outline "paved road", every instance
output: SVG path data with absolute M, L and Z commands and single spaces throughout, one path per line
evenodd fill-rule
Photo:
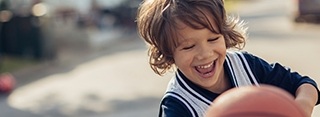
M 138 39 L 136 35 L 130 35 L 122 39 L 110 42 L 108 47 L 104 48 L 106 50 L 89 52 L 72 59 L 65 59 L 62 63 L 45 65 L 36 67 L 32 70 L 19 71 L 15 74 L 19 80 L 19 86 L 10 96 L 1 96 L 0 109 L 1 117 L 129 117 L 151 117 L 156 115 L 158 110 L 158 104 L 168 81 L 172 74 L 170 73 L 162 78 L 154 74 L 150 69 L 147 63 L 146 51 L 144 43 Z M 300 24 L 291 23 L 290 12 L 293 9 L 291 0 L 259 0 L 261 1 L 247 3 L 240 5 L 240 9 L 235 9 L 241 18 L 248 22 L 249 30 L 249 39 L 245 49 L 252 53 L 262 57 L 271 62 L 279 62 L 299 72 L 311 76 L 320 84 L 320 64 L 316 62 L 320 59 L 319 33 L 320 29 L 320 25 Z M 320 107 L 316 107 L 312 117 L 320 117 Z M 37 71 L 29 74 L 30 71 Z

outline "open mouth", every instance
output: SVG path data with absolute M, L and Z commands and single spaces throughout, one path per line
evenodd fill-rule
M 210 63 L 209 64 L 196 66 L 195 69 L 201 76 L 205 78 L 210 77 L 214 74 L 214 70 L 216 61 L 214 61 Z

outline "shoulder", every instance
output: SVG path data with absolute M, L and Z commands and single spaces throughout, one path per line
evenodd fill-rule
M 176 74 L 171 80 L 168 85 L 166 92 L 162 100 L 161 105 L 161 113 L 173 115 L 174 114 L 181 116 L 181 114 L 187 117 L 190 117 L 186 115 L 189 115 L 192 117 L 197 116 L 202 114 L 208 107 L 211 102 L 211 100 L 206 97 L 201 93 L 200 89 L 190 81 L 181 73 L 178 70 Z
M 246 63 L 251 67 L 259 67 L 268 66 L 270 65 L 267 61 L 262 58 L 255 55 L 246 51 L 227 51 L 227 59 L 229 59 L 231 61 Z
M 248 52 L 249 51 L 227 51 L 227 56 L 232 56 L 245 57 L 245 58 L 250 60 L 255 59 L 260 59 L 260 57 L 257 57 L 257 56 L 253 54 Z
M 195 111 L 192 109 L 193 108 L 189 106 L 188 101 L 187 101 L 181 96 L 179 94 L 168 92 L 163 98 L 161 102 L 160 107 L 159 117 L 176 117 L 178 116 L 191 117 L 193 116 L 192 111 Z
M 183 94 L 186 94 L 184 93 L 180 93 L 184 91 L 183 90 L 182 86 L 180 86 L 181 84 L 178 79 L 176 75 L 175 77 L 172 78 L 168 84 L 168 86 L 166 92 L 161 101 L 160 106 L 159 117 L 181 117 L 179 116 L 188 117 L 193 117 L 195 113 L 195 109 L 192 109 L 195 107 L 192 107 L 190 103 Z

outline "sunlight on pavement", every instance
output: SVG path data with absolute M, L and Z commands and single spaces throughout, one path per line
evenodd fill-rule
M 161 97 L 166 87 L 167 82 L 171 78 L 160 78 L 153 73 L 148 64 L 147 59 L 146 51 L 132 51 L 130 52 L 126 52 L 103 57 L 80 65 L 70 72 L 52 75 L 41 79 L 41 80 L 31 83 L 15 90 L 9 97 L 9 103 L 12 107 L 37 113 L 55 110 L 68 115 L 72 114 L 79 109 L 95 112 L 102 112 L 111 111 L 112 109 L 108 103 L 113 100 L 131 100 L 142 97 Z

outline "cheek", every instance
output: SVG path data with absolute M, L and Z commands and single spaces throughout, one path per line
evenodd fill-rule
M 179 52 L 175 52 L 173 58 L 175 62 L 175 65 L 179 68 L 183 68 L 183 67 L 188 65 L 192 59 L 191 60 L 191 55 L 187 53 Z
M 184 62 L 181 61 L 184 61 L 182 57 L 180 57 L 182 56 L 177 53 L 175 53 L 173 58 L 175 62 L 175 65 L 178 67 L 182 67 L 180 66 L 184 64 L 180 64 Z
M 221 45 L 217 48 L 217 52 L 218 50 L 220 54 L 225 55 L 227 50 L 225 45 L 223 44 Z
M 224 38 L 222 38 L 220 42 L 219 40 L 219 43 L 215 46 L 217 46 L 217 50 L 221 53 L 224 54 L 222 53 L 226 54 L 227 46 L 227 45 Z

